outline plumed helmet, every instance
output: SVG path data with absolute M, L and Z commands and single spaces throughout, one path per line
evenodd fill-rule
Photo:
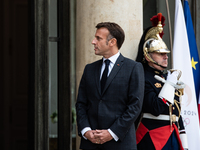
M 163 34 L 163 29 L 165 18 L 161 13 L 158 13 L 158 15 L 154 16 L 150 19 L 152 23 L 153 26 L 146 29 L 143 34 L 139 44 L 138 54 L 136 60 L 136 61 L 143 62 L 145 61 L 145 56 L 151 61 L 156 64 L 158 63 L 156 62 L 150 57 L 149 53 L 153 52 L 162 53 L 170 53 L 170 51 L 167 47 L 163 40 L 162 39 Z

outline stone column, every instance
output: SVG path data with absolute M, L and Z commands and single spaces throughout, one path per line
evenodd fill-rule
M 78 89 L 79 84 L 85 65 L 92 62 L 102 58 L 101 56 L 96 56 L 94 53 L 94 48 L 91 43 L 94 37 L 96 31 L 95 27 L 97 23 L 109 21 L 110 22 L 115 22 L 123 28 L 125 32 L 125 41 L 120 50 L 123 55 L 132 59 L 135 59 L 140 38 L 143 32 L 143 5 L 141 0 L 128 0 L 124 1 L 120 0 L 77 0 L 76 9 L 76 88 Z M 79 147 L 79 140 L 77 135 L 77 150 Z

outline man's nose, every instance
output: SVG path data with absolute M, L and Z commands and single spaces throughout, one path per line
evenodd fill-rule
M 92 44 L 95 44 L 96 42 L 95 37 L 92 41 Z
M 166 55 L 165 53 L 164 58 L 166 58 L 167 60 L 168 56 L 167 53 Z

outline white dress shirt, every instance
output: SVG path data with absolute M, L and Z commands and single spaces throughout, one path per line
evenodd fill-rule
M 118 53 L 114 55 L 109 58 L 108 58 L 110 61 L 108 73 L 108 77 L 116 61 L 120 54 L 120 52 L 118 52 Z M 101 70 L 100 79 L 101 79 L 103 72 L 105 68 L 105 63 L 103 62 L 107 59 L 105 58 L 103 57 L 102 67 Z

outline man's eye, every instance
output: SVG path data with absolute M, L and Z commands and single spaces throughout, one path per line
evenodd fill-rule
M 103 38 L 98 37 L 95 38 L 99 41 Z

